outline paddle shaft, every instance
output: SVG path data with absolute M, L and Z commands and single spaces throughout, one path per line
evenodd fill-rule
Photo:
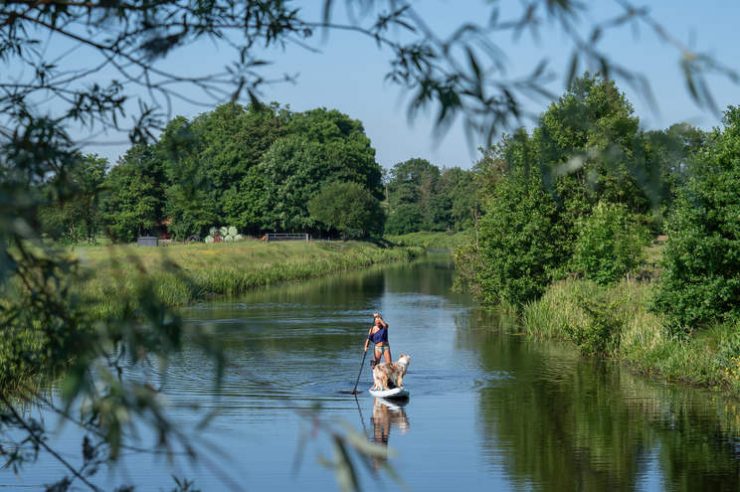
M 362 360 L 356 381 L 352 393 L 356 395 L 356 389 L 364 366 L 364 362 L 366 358 L 367 353 L 366 349 L 363 354 L 363 356 Z

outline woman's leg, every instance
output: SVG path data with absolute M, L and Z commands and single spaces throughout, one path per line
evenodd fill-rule
M 386 348 L 383 354 L 384 356 L 385 362 L 389 364 L 392 363 L 392 360 L 390 348 L 389 346 L 386 346 Z
M 376 346 L 373 351 L 373 362 L 372 367 L 373 367 L 379 363 L 382 354 L 378 347 Z

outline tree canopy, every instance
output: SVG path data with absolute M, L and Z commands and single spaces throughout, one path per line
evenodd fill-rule
M 413 158 L 397 164 L 390 170 L 386 185 L 387 194 L 386 205 L 388 215 L 387 232 L 391 234 L 402 234 L 419 231 L 458 231 L 471 226 L 477 205 L 475 184 L 472 172 L 458 168 L 449 168 L 441 169 L 424 159 Z
M 351 182 L 333 182 L 323 187 L 309 202 L 308 208 L 310 213 L 310 217 L 328 231 L 338 231 L 344 239 L 359 239 L 371 237 L 377 237 L 383 233 L 384 217 L 378 200 L 367 190 L 357 183 Z
M 707 136 L 706 144 L 692 155 L 686 174 L 686 184 L 679 189 L 678 197 L 667 224 L 668 240 L 665 256 L 665 272 L 661 278 L 659 293 L 656 299 L 657 308 L 668 315 L 674 332 L 685 333 L 714 321 L 737 320 L 740 312 L 740 107 L 729 107 L 725 114 L 723 129 L 717 129 Z
M 476 277 L 482 297 L 489 303 L 503 302 L 519 305 L 539 297 L 549 283 L 569 273 L 575 273 L 603 282 L 614 281 L 635 266 L 644 240 L 642 224 L 658 220 L 650 211 L 659 204 L 652 201 L 652 190 L 671 190 L 677 171 L 666 168 L 654 173 L 651 168 L 662 163 L 647 158 L 655 150 L 645 151 L 650 141 L 641 130 L 630 104 L 612 81 L 586 74 L 576 80 L 569 90 L 545 111 L 531 134 L 522 129 L 488 151 L 476 170 L 482 189 L 484 215 L 480 222 L 479 269 L 469 274 Z M 679 149 L 688 154 L 689 145 Z
M 191 236 L 204 237 L 209 228 L 218 224 L 230 224 L 245 232 L 318 230 L 319 226 L 309 213 L 307 204 L 324 186 L 336 181 L 356 183 L 376 198 L 382 196 L 381 170 L 375 159 L 375 151 L 360 122 L 334 110 L 318 109 L 300 113 L 291 112 L 276 105 L 244 107 L 233 102 L 197 116 L 192 122 L 180 116 L 170 122 L 158 141 L 148 146 L 135 147 L 125 155 L 109 176 L 106 218 L 111 236 L 117 240 L 131 240 L 138 233 L 165 223 L 177 239 L 185 239 Z M 135 193 L 140 193 L 141 202 L 133 200 Z

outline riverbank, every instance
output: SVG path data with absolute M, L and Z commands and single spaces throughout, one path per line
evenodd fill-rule
M 564 340 L 574 345 L 582 354 L 606 356 L 623 362 L 641 374 L 651 377 L 724 391 L 740 399 L 740 322 L 717 324 L 697 331 L 684 339 L 669 337 L 663 317 L 649 310 L 655 286 L 654 281 L 623 280 L 615 285 L 603 286 L 584 280 L 568 279 L 551 285 L 542 298 L 525 306 L 522 312 L 521 325 L 524 333 L 534 338 Z
M 86 279 L 80 287 L 81 295 L 90 300 L 95 316 L 114 316 L 126 307 L 126 301 L 137 297 L 143 289 L 149 289 L 164 304 L 171 307 L 182 306 L 215 296 L 235 296 L 250 290 L 282 282 L 312 278 L 347 271 L 364 269 L 377 265 L 411 261 L 424 253 L 421 248 L 408 246 L 384 248 L 370 243 L 353 241 L 345 242 L 312 241 L 308 242 L 280 242 L 245 241 L 234 243 L 178 245 L 158 248 L 145 248 L 134 246 L 81 247 L 74 250 Z

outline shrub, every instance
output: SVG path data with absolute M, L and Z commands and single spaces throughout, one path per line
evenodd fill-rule
M 587 355 L 602 354 L 612 355 L 619 349 L 621 335 L 624 325 L 624 301 L 620 290 L 611 290 L 588 281 L 570 279 L 552 284 L 541 299 L 525 305 L 523 311 L 523 328 L 528 334 L 541 338 L 558 338 L 568 340 L 577 346 L 580 352 Z
M 643 248 L 647 244 L 648 231 L 639 224 L 623 205 L 603 202 L 598 202 L 591 215 L 578 221 L 577 226 L 577 238 L 574 248 L 574 253 L 571 264 L 574 271 L 580 273 L 586 278 L 603 285 L 616 281 L 639 264 Z

